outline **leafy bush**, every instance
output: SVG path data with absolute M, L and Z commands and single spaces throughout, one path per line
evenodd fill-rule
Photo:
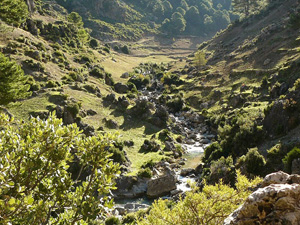
M 154 203 L 148 215 L 144 218 L 140 218 L 137 223 L 139 225 L 145 225 L 154 224 L 158 225 L 173 224 L 179 225 L 194 224 L 205 224 L 210 225 L 223 224 L 224 219 L 231 213 L 241 205 L 251 192 L 250 187 L 254 187 L 262 181 L 259 177 L 251 181 L 249 180 L 238 171 L 235 185 L 236 189 L 229 187 L 221 182 L 215 185 L 209 185 L 205 184 L 202 192 L 196 192 L 199 190 L 193 185 L 193 191 L 187 193 L 185 198 L 180 200 L 175 204 L 169 208 L 170 204 L 168 204 L 169 200 L 164 200 L 160 199 Z
M 121 223 L 119 219 L 119 218 L 112 216 L 114 217 L 107 218 L 105 222 L 105 225 L 121 225 Z
M 1 53 L 0 54 L 0 105 L 3 104 L 7 104 L 12 101 L 23 98 L 25 98 L 31 95 L 30 91 L 29 93 L 30 85 L 26 84 L 27 80 L 27 78 L 24 74 L 24 72 L 18 64 L 14 61 L 12 61 Z
M 15 122 L 6 115 L 0 114 L 0 184 L 1 188 L 0 199 L 0 214 L 1 222 L 5 224 L 77 224 L 88 224 L 99 218 L 105 218 L 107 214 L 103 206 L 111 207 L 111 203 L 107 196 L 114 187 L 113 181 L 119 167 L 109 160 L 106 148 L 111 145 L 116 137 L 110 134 L 87 137 L 83 136 L 75 124 L 63 126 L 61 121 L 52 115 L 45 121 L 33 117 L 27 122 Z M 69 170 L 70 166 L 76 159 L 81 168 L 79 174 L 72 180 L 73 175 Z M 81 176 L 83 171 L 89 171 L 85 176 Z
M 206 148 L 205 147 L 203 161 L 207 162 L 211 162 L 211 161 L 219 159 L 222 156 L 226 156 L 224 157 L 228 156 L 224 153 L 222 148 L 218 142 L 213 142 L 213 143 Z
M 247 173 L 250 174 L 259 175 L 263 174 L 264 168 L 266 164 L 266 162 L 263 156 L 259 153 L 257 148 L 251 148 L 246 155 L 239 158 L 238 160 L 238 164 L 242 166 L 245 166 L 246 170 Z
M 294 159 L 300 158 L 300 149 L 296 147 L 294 148 L 284 157 L 283 162 L 285 165 L 286 169 L 289 173 L 293 172 L 291 171 L 292 169 L 292 163 Z

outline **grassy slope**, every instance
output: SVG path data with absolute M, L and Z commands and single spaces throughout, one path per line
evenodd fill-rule
M 52 100 L 58 98 L 62 95 L 80 102 L 83 110 L 93 109 L 98 114 L 83 118 L 83 122 L 88 123 L 96 128 L 103 127 L 108 132 L 118 132 L 120 135 L 120 140 L 133 140 L 135 144 L 133 147 L 125 147 L 129 157 L 132 162 L 132 170 L 135 173 L 143 163 L 152 159 L 156 161 L 166 157 L 157 153 L 150 153 L 146 154 L 138 152 L 145 139 L 149 139 L 154 134 L 160 131 L 160 129 L 148 123 L 139 120 L 127 121 L 123 115 L 108 107 L 104 107 L 101 99 L 92 94 L 82 90 L 75 90 L 70 87 L 75 83 L 67 84 L 62 84 L 62 86 L 54 88 L 45 88 L 46 81 L 57 81 L 62 83 L 62 78 L 70 71 L 56 63 L 49 61 L 45 63 L 39 61 L 45 68 L 44 72 L 33 71 L 29 68 L 25 68 L 26 74 L 33 75 L 42 87 L 37 96 L 8 105 L 9 111 L 18 119 L 28 119 L 31 112 L 44 112 L 50 107 L 55 107 L 56 100 Z M 176 63 L 174 57 L 185 57 L 192 52 L 196 45 L 202 42 L 197 39 L 183 39 L 173 40 L 167 43 L 162 40 L 151 37 L 142 40 L 140 43 L 131 43 L 132 49 L 132 54 L 128 55 L 112 51 L 108 53 L 98 49 L 92 49 L 86 46 L 83 48 L 74 49 L 63 46 L 59 49 L 64 55 L 66 60 L 73 69 L 82 69 L 84 65 L 75 62 L 74 57 L 81 54 L 89 54 L 95 59 L 94 64 L 99 64 L 112 74 L 113 79 L 117 82 L 127 83 L 127 79 L 120 78 L 122 73 L 131 71 L 142 62 L 171 62 Z M 32 57 L 26 56 L 24 48 L 34 48 L 32 43 L 42 43 L 45 48 L 45 54 L 52 55 L 56 51 L 53 47 L 55 43 L 46 40 L 41 36 L 35 36 L 24 30 L 13 28 L 1 23 L 0 47 L 4 48 L 12 43 L 17 44 L 14 48 L 18 51 L 9 57 L 16 60 L 21 64 L 24 60 L 32 60 Z M 90 76 L 88 76 L 88 80 L 78 85 L 95 85 L 100 88 L 103 97 L 110 93 L 115 93 L 117 98 L 120 95 L 114 92 L 110 86 L 105 85 L 103 81 Z M 45 24 L 50 23 L 54 24 L 56 20 L 64 21 L 64 16 L 55 11 L 55 17 L 46 14 L 42 16 L 38 14 L 33 15 L 34 19 L 42 20 Z M 121 127 L 117 130 L 105 128 L 104 118 L 115 120 Z M 88 69 L 84 69 L 84 74 L 88 73 Z M 18 41 L 26 39 L 25 43 Z M 39 81 L 37 77 L 44 77 Z M 163 49 L 159 48 L 163 43 Z M 185 65 L 184 61 L 179 65 Z M 177 64 L 174 69 L 178 68 Z M 184 52 L 181 48 L 185 48 Z M 149 48 L 150 43 L 152 47 Z
M 299 29 L 294 29 L 289 26 L 288 22 L 291 9 L 298 4 L 296 0 L 290 0 L 288 1 L 278 1 L 281 5 L 276 5 L 269 10 L 251 19 L 232 25 L 227 29 L 206 43 L 202 45 L 200 49 L 206 53 L 208 57 L 208 62 L 206 67 L 201 70 L 198 74 L 191 77 L 186 76 L 188 83 L 183 89 L 186 93 L 185 97 L 189 100 L 190 104 L 201 111 L 202 110 L 201 103 L 209 103 L 208 112 L 212 115 L 218 115 L 226 114 L 237 111 L 246 111 L 249 118 L 264 117 L 264 110 L 273 99 L 270 97 L 268 89 L 260 89 L 263 78 L 269 79 L 280 70 L 287 68 L 295 62 L 299 61 L 300 57 L 299 44 Z M 265 154 L 267 149 L 281 140 L 288 142 L 296 137 L 293 131 L 282 137 L 273 141 L 267 140 L 259 148 Z M 232 106 L 230 100 L 233 95 L 243 95 L 247 100 L 248 106 Z M 245 84 L 248 88 L 242 91 L 239 89 Z M 300 77 L 299 74 L 290 74 L 290 76 Z M 220 96 L 214 96 L 214 93 L 220 93 Z M 291 78 L 286 77 L 286 83 Z

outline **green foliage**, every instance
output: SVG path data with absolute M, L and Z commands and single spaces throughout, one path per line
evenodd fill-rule
M 67 16 L 67 20 L 75 25 L 79 27 L 83 27 L 83 23 L 82 18 L 77 12 L 72 12 Z
M 121 223 L 119 219 L 119 218 L 112 216 L 114 217 L 107 218 L 105 222 L 105 225 L 121 225 Z
M 12 25 L 19 27 L 26 19 L 29 15 L 28 8 L 24 0 L 1 0 L 0 3 L 0 18 L 5 22 Z
M 213 143 L 206 148 L 205 147 L 203 160 L 206 162 L 211 162 L 211 161 L 219 159 L 222 156 L 227 156 L 223 151 L 223 150 L 219 143 L 217 142 L 213 142 Z
M 1 53 L 0 54 L 0 105 L 3 104 L 7 104 L 12 101 L 30 96 L 31 94 L 32 93 L 28 92 L 30 85 L 26 84 L 27 78 L 24 74 L 24 72 L 20 66 L 14 61 L 11 60 Z
M 237 208 L 241 205 L 251 192 L 248 188 L 254 187 L 261 182 L 261 179 L 257 178 L 251 181 L 249 180 L 238 171 L 237 176 L 236 189 L 229 187 L 221 182 L 215 185 L 209 185 L 205 184 L 202 192 L 197 192 L 197 188 L 193 186 L 193 192 L 188 192 L 185 198 L 180 200 L 173 206 L 169 208 L 168 200 L 161 200 L 155 201 L 152 208 L 146 218 L 142 218 L 138 221 L 138 225 L 163 225 L 168 224 L 175 225 L 184 225 L 205 224 L 210 225 L 223 224 L 224 219 Z
M 4 224 L 89 224 L 97 219 L 104 219 L 106 215 L 104 206 L 112 206 L 107 196 L 114 187 L 113 179 L 118 172 L 118 166 L 109 160 L 109 154 L 105 149 L 112 144 L 115 136 L 110 135 L 87 137 L 83 136 L 75 124 L 63 126 L 62 121 L 52 115 L 45 121 L 33 117 L 27 122 L 15 122 L 6 115 L 0 114 L 0 125 L 1 129 L 0 136 L 0 218 Z M 79 174 L 74 177 L 69 170 L 70 164 L 76 160 L 80 166 Z M 82 171 L 89 171 L 84 177 Z
M 207 61 L 206 56 L 205 58 L 205 54 L 204 52 L 199 50 L 199 51 L 196 52 L 194 57 L 194 61 L 193 61 L 197 68 L 199 69 L 203 66 L 206 65 Z
M 251 148 L 246 155 L 239 158 L 237 164 L 241 165 L 239 166 L 244 166 L 246 169 L 247 174 L 260 175 L 263 173 L 266 162 L 263 156 L 259 153 L 257 148 Z
M 294 159 L 296 159 L 300 158 L 300 149 L 296 147 L 294 148 L 284 157 L 283 162 L 285 165 L 286 169 L 289 173 L 293 172 L 291 171 L 292 169 L 292 163 Z

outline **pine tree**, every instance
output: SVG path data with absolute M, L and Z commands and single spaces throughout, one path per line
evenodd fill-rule
M 0 19 L 9 24 L 19 27 L 26 19 L 29 15 L 28 8 L 24 0 L 1 0 L 0 3 Z
M 14 61 L 12 61 L 1 53 L 0 54 L 0 105 L 2 104 L 4 105 L 14 100 L 23 98 L 28 97 L 31 93 L 27 91 L 29 90 L 30 86 L 25 84 L 27 80 L 27 78 L 24 74 L 24 72 L 18 64 Z

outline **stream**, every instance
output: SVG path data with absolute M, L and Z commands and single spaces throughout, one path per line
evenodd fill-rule
M 179 134 L 183 137 L 183 143 L 180 144 L 184 150 L 182 158 L 171 164 L 167 162 L 167 167 L 170 167 L 176 177 L 176 190 L 171 191 L 170 195 L 159 197 L 163 199 L 170 199 L 174 196 L 191 190 L 188 182 L 197 182 L 197 176 L 193 173 L 184 174 L 184 170 L 190 170 L 195 171 L 195 168 L 201 163 L 201 159 L 205 148 L 210 145 L 215 136 L 211 134 L 209 128 L 205 124 L 204 118 L 197 113 L 191 110 L 187 111 L 180 111 L 175 113 L 169 112 L 169 117 L 173 124 L 167 128 L 172 132 Z M 115 208 L 121 216 L 123 210 L 129 212 L 134 212 L 140 209 L 147 208 L 154 202 L 154 199 L 150 199 L 145 196 L 141 197 L 116 199 L 116 206 Z M 154 106 L 156 108 L 160 106 L 159 98 L 162 94 L 164 89 L 162 85 L 159 86 L 157 81 L 152 80 L 152 83 L 156 82 L 155 89 L 151 92 L 145 89 L 141 90 L 142 96 L 141 98 L 151 102 Z M 171 167 L 175 165 L 175 167 Z

